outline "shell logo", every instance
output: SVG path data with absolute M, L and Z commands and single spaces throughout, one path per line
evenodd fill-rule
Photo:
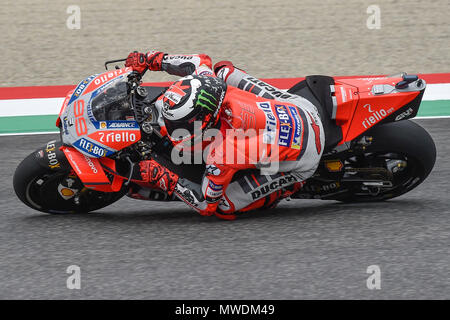
M 74 195 L 74 191 L 68 188 L 62 188 L 60 191 L 61 195 L 65 196 L 66 197 L 70 197 Z
M 79 190 L 69 188 L 59 184 L 58 188 L 58 192 L 60 195 L 64 200 L 68 200 L 74 197 L 78 191 Z

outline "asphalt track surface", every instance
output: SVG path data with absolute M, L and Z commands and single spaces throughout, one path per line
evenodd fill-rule
M 411 193 L 386 203 L 360 204 L 300 200 L 282 203 L 278 209 L 253 215 L 231 222 L 197 216 L 181 203 L 168 204 L 125 199 L 94 214 L 83 215 L 51 216 L 33 211 L 19 202 L 12 189 L 12 175 L 17 164 L 30 152 L 56 135 L 0 137 L 0 299 L 23 298 L 70 298 L 225 299 L 264 298 L 285 299 L 308 298 L 450 298 L 449 253 L 450 220 L 448 205 L 450 119 L 419 120 L 432 134 L 438 146 L 438 159 L 435 169 L 424 183 Z M 17 86 L 75 84 L 90 74 L 101 72 L 104 60 L 123 57 L 131 50 L 159 49 L 171 53 L 208 53 L 214 61 L 231 60 L 254 76 L 261 78 L 296 77 L 311 74 L 345 75 L 448 72 L 450 45 L 449 1 L 378 0 L 381 11 L 381 29 L 370 30 L 366 27 L 367 9 L 374 1 L 304 0 L 269 1 L 211 0 L 158 0 L 133 2 L 72 0 L 51 1 L 4 0 L 0 12 L 0 57 L 7 62 L 0 76 L 0 86 Z M 81 30 L 66 29 L 67 6 L 79 3 L 81 10 Z M 375 264 L 381 267 L 381 290 L 366 289 L 367 267 Z M 81 290 L 68 290 L 66 268 L 70 265 L 81 266 Z M 147 73 L 145 81 L 166 81 L 177 79 L 161 73 Z
M 437 146 L 438 157 L 435 168 L 427 180 L 415 190 L 397 199 L 382 203 L 360 204 L 342 204 L 335 202 L 295 200 L 284 202 L 276 209 L 248 215 L 232 222 L 222 221 L 212 217 L 200 217 L 181 203 L 148 202 L 124 198 L 115 204 L 91 214 L 58 216 L 39 213 L 28 208 L 17 199 L 12 188 L 12 174 L 19 161 L 38 146 L 56 136 L 49 135 L 1 137 L 0 142 L 0 266 L 0 299 L 18 298 L 123 299 L 265 299 L 338 298 L 387 299 L 391 298 L 412 299 L 421 298 L 450 299 L 450 257 L 449 253 L 450 219 L 448 192 L 450 156 L 449 133 L 450 119 L 417 120 L 432 134 Z M 81 290 L 66 289 L 66 267 L 77 264 L 81 269 Z M 369 290 L 366 286 L 368 265 L 378 265 L 381 269 L 381 290 Z

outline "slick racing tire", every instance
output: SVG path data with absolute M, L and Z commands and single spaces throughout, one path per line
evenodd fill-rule
M 58 189 L 58 185 L 71 174 L 73 175 L 72 171 L 62 151 L 58 155 L 58 159 L 60 163 L 59 168 L 50 168 L 45 161 L 45 155 L 46 147 L 44 147 L 26 157 L 19 165 L 14 173 L 13 182 L 13 186 L 16 194 L 21 201 L 29 207 L 42 212 L 54 214 L 75 213 L 86 213 L 103 208 L 115 202 L 124 196 L 126 192 L 126 188 L 115 193 L 108 193 L 91 190 L 83 187 L 81 181 L 75 176 L 73 176 L 74 183 L 78 185 L 78 190 L 83 190 L 77 199 L 74 197 L 64 199 Z M 56 143 L 56 151 L 61 145 L 60 143 Z M 44 157 L 41 156 L 44 152 Z
M 436 149 L 434 141 L 428 132 L 415 122 L 409 120 L 387 123 L 374 128 L 365 135 L 372 137 L 372 143 L 365 149 L 363 154 L 348 160 L 347 165 L 358 167 L 379 167 L 390 168 L 393 179 L 391 186 L 370 190 L 363 190 L 359 187 L 351 189 L 335 200 L 346 202 L 368 202 L 385 200 L 397 197 L 412 190 L 424 181 L 433 169 L 436 158 Z

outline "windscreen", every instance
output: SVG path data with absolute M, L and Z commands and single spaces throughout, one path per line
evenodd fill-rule
M 130 103 L 128 86 L 125 79 L 118 79 L 113 82 L 93 98 L 91 103 L 93 114 L 97 121 L 118 120 L 128 120 L 134 116 Z

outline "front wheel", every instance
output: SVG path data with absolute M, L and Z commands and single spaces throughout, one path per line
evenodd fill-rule
M 334 199 L 345 202 L 362 202 L 387 200 L 401 195 L 412 190 L 425 180 L 432 170 L 436 159 L 436 148 L 433 140 L 427 131 L 417 124 L 409 120 L 389 123 L 373 128 L 366 136 L 370 136 L 373 142 L 362 151 L 348 157 L 345 161 L 345 175 L 342 182 L 349 190 Z
M 111 193 L 100 192 L 85 188 L 82 184 L 80 179 L 74 174 L 69 166 L 63 166 L 58 171 L 42 164 L 38 157 L 39 151 L 31 154 L 24 159 L 19 165 L 14 173 L 13 184 L 15 192 L 19 199 L 25 204 L 31 208 L 42 212 L 58 214 L 71 213 L 84 213 L 100 209 L 113 203 L 123 197 L 127 190 L 125 188 L 119 192 Z M 57 148 L 61 145 L 57 143 Z

